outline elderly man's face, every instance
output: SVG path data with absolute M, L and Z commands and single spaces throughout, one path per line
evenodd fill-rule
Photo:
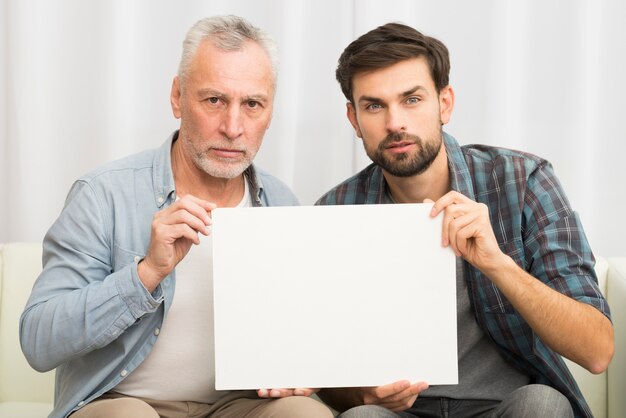
M 214 177 L 223 178 L 234 178 L 240 175 L 252 162 L 262 142 L 263 137 L 270 123 L 273 109 L 274 85 L 270 59 L 266 52 L 255 42 L 246 42 L 240 51 L 225 51 L 216 47 L 209 41 L 204 41 L 200 46 L 184 79 L 175 79 L 171 97 L 174 115 L 182 120 L 179 137 L 186 155 L 192 159 L 197 168 Z

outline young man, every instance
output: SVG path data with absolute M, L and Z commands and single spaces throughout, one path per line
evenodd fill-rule
M 202 19 L 191 28 L 185 40 L 178 76 L 172 81 L 171 102 L 174 116 L 180 119 L 180 128 L 159 149 L 147 151 L 105 166 L 79 179 L 72 188 L 62 212 L 44 239 L 43 270 L 34 287 L 20 322 L 21 345 L 30 364 L 40 371 L 56 368 L 56 395 L 52 418 L 129 417 L 332 417 L 329 408 L 308 396 L 314 391 L 308 389 L 217 392 L 214 384 L 211 238 L 209 232 L 211 210 L 215 207 L 297 205 L 295 195 L 280 181 L 251 165 L 271 120 L 276 80 L 274 42 L 263 32 L 237 16 Z
M 560 356 L 567 357 L 596 374 L 605 370 L 613 354 L 613 332 L 608 305 L 598 289 L 593 257 L 582 228 L 548 162 L 531 154 L 485 146 L 461 146 L 441 129 L 450 119 L 454 104 L 454 92 L 448 82 L 450 64 L 447 48 L 439 41 L 401 24 L 390 23 L 368 32 L 350 44 L 341 55 L 336 75 L 347 100 L 347 115 L 373 164 L 325 194 L 318 204 L 433 203 L 432 216 L 443 213 L 442 246 L 450 246 L 457 256 L 457 285 L 459 384 L 428 388 L 427 383 L 402 381 L 374 388 L 327 389 L 320 392 L 321 398 L 343 412 L 343 417 L 486 416 L 539 417 L 591 416 L 590 410 Z M 402 338 L 390 343 L 402 344 Z

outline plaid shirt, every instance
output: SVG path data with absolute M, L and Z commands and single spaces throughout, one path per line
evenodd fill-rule
M 549 162 L 531 154 L 483 145 L 470 145 L 461 147 L 453 137 L 444 132 L 444 140 L 451 177 L 450 188 L 488 206 L 492 226 L 501 250 L 513 258 L 520 267 L 552 288 L 579 301 L 592 305 L 610 318 L 609 306 L 599 290 L 594 269 L 595 261 L 577 213 L 573 211 Z M 506 298 L 489 279 L 469 263 L 464 262 L 468 291 L 478 324 L 496 345 L 506 359 L 531 377 L 534 382 L 552 386 L 569 398 L 576 416 L 593 417 L 574 379 L 560 356 L 544 344 Z M 316 204 L 329 205 L 393 203 L 380 166 L 373 164 L 337 186 L 320 198 Z

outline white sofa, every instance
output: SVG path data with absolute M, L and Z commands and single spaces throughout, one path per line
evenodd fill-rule
M 41 269 L 41 244 L 22 244 L 12 243 L 0 246 L 0 418 L 46 418 L 52 409 L 54 389 L 54 372 L 38 373 L 29 366 L 20 349 L 18 332 L 19 324 L 19 319 L 29 295 L 33 284 Z
M 0 246 L 0 418 L 44 418 L 51 411 L 54 391 L 54 372 L 40 374 L 31 369 L 21 352 L 18 337 L 18 322 L 34 281 L 41 268 L 41 245 L 28 243 L 8 243 Z M 596 268 L 602 290 L 607 297 L 612 310 L 615 329 L 616 347 L 615 356 L 607 372 L 599 375 L 593 375 L 576 365 L 569 363 L 572 370 L 596 418 L 626 418 L 626 313 L 626 257 L 605 259 L 599 258 Z

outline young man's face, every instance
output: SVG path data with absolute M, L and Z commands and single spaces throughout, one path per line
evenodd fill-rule
M 238 176 L 250 165 L 258 150 L 272 117 L 274 90 L 273 74 L 269 57 L 263 48 L 254 42 L 246 42 L 240 51 L 225 51 L 216 47 L 209 41 L 204 41 L 199 47 L 184 79 L 176 78 L 172 89 L 171 99 L 174 115 L 181 120 L 179 139 L 187 157 L 192 160 L 197 168 L 214 177 L 221 178 L 233 178 Z
M 348 117 L 358 136 L 362 139 L 367 155 L 391 175 L 405 177 L 421 174 L 429 167 L 441 149 L 442 139 L 442 124 L 449 122 L 454 100 L 453 92 L 449 86 L 444 87 L 438 95 L 426 60 L 423 56 L 402 61 L 386 68 L 363 72 L 355 75 L 352 81 L 354 105 L 348 103 Z

